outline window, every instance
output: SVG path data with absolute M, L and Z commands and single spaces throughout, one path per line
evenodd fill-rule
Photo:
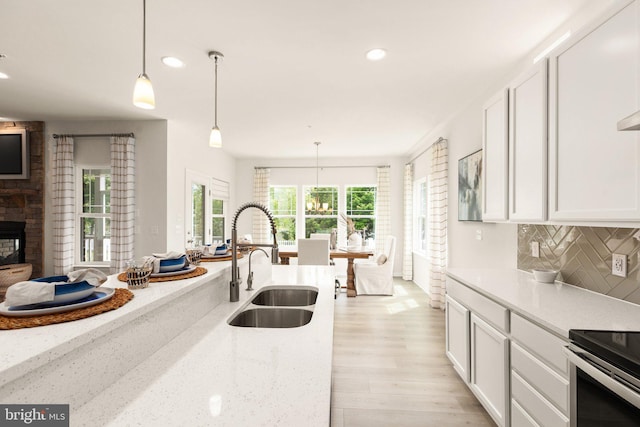
M 309 238 L 311 233 L 331 233 L 333 228 L 337 228 L 338 220 L 338 191 L 337 187 L 304 187 L 305 214 L 305 238 Z
M 297 192 L 297 186 L 271 186 L 269 189 L 269 208 L 273 215 L 277 233 L 277 241 L 279 245 L 296 245 L 296 239 Z
M 346 187 L 346 215 L 354 221 L 355 229 L 359 231 L 364 230 L 364 238 L 370 238 L 375 239 L 375 206 L 376 192 L 377 188 L 373 186 L 367 187 Z
M 80 264 L 110 264 L 110 224 L 111 216 L 110 205 L 111 173 L 110 168 L 94 168 L 78 166 L 76 176 L 79 196 L 77 210 L 79 229 L 76 254 L 77 254 L 76 262 Z
M 187 189 L 190 199 L 186 209 L 186 246 L 198 246 L 206 244 L 216 244 L 226 241 L 227 224 L 226 220 L 229 195 L 229 183 L 188 170 L 186 175 Z
M 427 201 L 427 178 L 423 178 L 414 182 L 414 251 L 426 254 L 428 242 L 427 219 L 427 210 L 428 206 Z

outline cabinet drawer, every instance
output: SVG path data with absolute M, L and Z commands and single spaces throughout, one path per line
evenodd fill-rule
M 506 308 L 451 278 L 447 278 L 447 293 L 480 317 L 502 331 L 509 332 L 509 312 Z
M 511 344 L 511 368 L 541 394 L 563 412 L 565 415 L 568 414 L 569 394 L 569 385 L 568 381 L 517 344 L 513 342 Z
M 516 372 L 512 371 L 511 380 L 511 387 L 512 399 L 516 401 L 519 406 L 536 421 L 537 424 L 547 427 L 569 427 L 569 421 L 567 417 L 558 410 L 538 393 L 523 379 L 519 376 Z
M 568 362 L 562 350 L 568 343 L 540 327 L 511 312 L 511 337 L 530 352 L 538 357 L 544 362 L 553 368 L 565 378 L 568 378 Z
M 540 427 L 530 415 L 513 399 L 511 402 L 511 425 L 515 427 Z

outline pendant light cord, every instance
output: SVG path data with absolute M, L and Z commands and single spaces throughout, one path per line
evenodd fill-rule
M 143 47 L 142 45 L 143 51 L 142 60 L 143 64 L 142 65 L 142 69 L 143 75 L 147 76 L 146 75 L 146 59 L 145 61 L 146 55 L 146 0 L 143 0 Z
M 215 94 L 214 99 L 214 126 L 217 127 L 217 84 L 218 64 L 218 56 L 216 55 L 214 59 L 215 59 L 215 68 L 214 66 L 215 71 L 215 75 L 214 90 Z

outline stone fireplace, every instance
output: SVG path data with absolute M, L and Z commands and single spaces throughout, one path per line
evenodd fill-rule
M 6 238 L 0 238 L 0 249 L 0 260 L 5 257 L 17 251 L 17 257 L 24 256 L 23 260 L 19 258 L 15 263 L 25 262 L 32 264 L 32 277 L 39 277 L 43 275 L 44 244 L 43 240 L 44 232 L 44 192 L 45 186 L 44 149 L 44 122 L 13 122 L 0 122 L 0 129 L 24 129 L 28 132 L 30 159 L 30 179 L 0 179 L 0 222 L 12 223 L 9 228 L 22 225 L 22 232 L 17 232 L 18 238 L 12 234 Z M 0 227 L 0 237 L 4 230 Z
M 0 265 L 24 263 L 26 259 L 25 255 L 26 237 L 25 229 L 26 223 L 24 222 L 4 221 L 0 221 Z

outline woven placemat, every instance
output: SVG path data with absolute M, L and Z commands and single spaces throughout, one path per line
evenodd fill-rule
M 200 276 L 207 273 L 207 269 L 202 267 L 197 267 L 192 271 L 178 275 L 159 277 L 150 277 L 149 281 L 153 283 L 158 282 L 164 282 L 181 280 Z M 126 272 L 122 272 L 117 276 L 118 280 L 122 282 L 127 282 Z
M 226 261 L 230 261 L 232 260 L 232 256 L 230 253 L 230 255 L 222 257 L 210 258 L 206 258 L 204 257 L 199 261 L 204 262 L 213 262 Z M 237 259 L 243 258 L 243 254 L 242 253 L 238 253 Z
M 133 293 L 127 289 L 121 288 L 116 288 L 113 297 L 106 301 L 95 305 L 66 312 L 27 317 L 12 317 L 0 315 L 0 330 L 5 330 L 27 328 L 47 325 L 72 321 L 89 317 L 109 311 L 114 310 L 124 305 L 134 297 Z

